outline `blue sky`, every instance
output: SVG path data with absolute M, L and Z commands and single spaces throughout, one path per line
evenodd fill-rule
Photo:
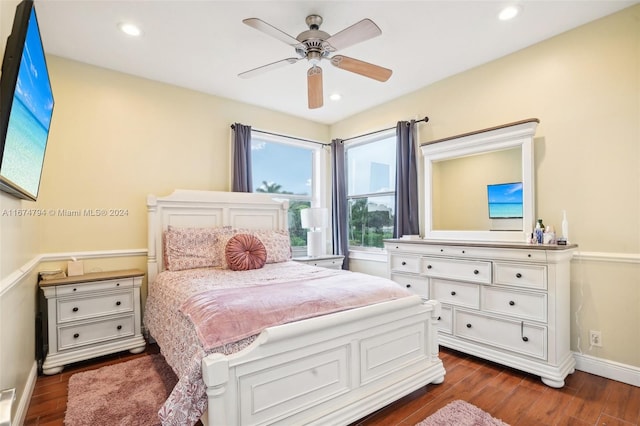
M 252 159 L 253 181 L 254 190 L 260 187 L 263 181 L 272 182 L 282 185 L 282 191 L 291 192 L 295 194 L 302 194 L 311 195 L 311 181 L 313 166 L 312 150 L 278 143 L 266 142 L 254 137 L 252 141 Z

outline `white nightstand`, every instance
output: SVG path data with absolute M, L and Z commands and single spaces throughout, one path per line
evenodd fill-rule
M 337 255 L 327 254 L 329 255 L 313 256 L 315 257 L 307 256 L 295 257 L 291 260 L 298 262 L 320 267 L 332 269 L 342 269 L 342 267 L 344 256 L 342 255 Z
M 40 280 L 39 285 L 43 292 L 47 302 L 47 311 L 48 351 L 43 366 L 43 373 L 48 375 L 59 373 L 67 364 L 125 350 L 135 353 L 143 352 L 146 344 L 141 332 L 140 289 L 144 275 L 143 271 L 133 269 L 88 274 L 52 280 Z

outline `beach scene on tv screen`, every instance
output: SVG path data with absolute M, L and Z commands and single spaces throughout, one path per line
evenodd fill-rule
M 34 12 L 32 11 L 23 53 L 20 64 L 16 89 L 14 94 L 2 161 L 0 168 L 1 175 L 32 195 L 37 196 L 38 192 L 48 133 L 53 107 L 53 97 L 47 72 L 45 59 L 35 18 Z
M 489 185 L 488 190 L 489 218 L 522 218 L 523 212 L 522 183 L 515 183 L 511 184 Z

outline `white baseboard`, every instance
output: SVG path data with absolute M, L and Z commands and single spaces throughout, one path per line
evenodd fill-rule
M 37 367 L 37 362 L 34 361 L 33 365 L 31 369 L 23 392 L 19 401 L 15 417 L 15 424 L 20 425 L 24 424 L 32 395 L 36 384 L 38 368 Z
M 579 353 L 574 353 L 576 364 L 576 369 L 582 371 L 635 386 L 640 388 L 640 367 L 637 367 L 595 357 Z

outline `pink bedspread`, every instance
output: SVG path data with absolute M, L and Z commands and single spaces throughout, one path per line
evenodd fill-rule
M 159 274 L 153 283 L 149 283 L 144 315 L 144 323 L 151 336 L 157 341 L 163 355 L 178 377 L 178 383 L 159 412 L 159 416 L 163 426 L 173 425 L 178 426 L 193 425 L 207 409 L 206 387 L 202 379 L 201 360 L 210 353 L 219 353 L 227 355 L 239 352 L 251 345 L 259 332 L 253 335 L 208 349 L 204 347 L 192 321 L 179 310 L 188 300 L 211 291 L 230 291 L 243 297 L 249 297 L 257 287 L 276 288 L 271 286 L 290 283 L 299 293 L 301 282 L 315 282 L 322 288 L 321 284 L 326 278 L 331 282 L 337 275 L 349 278 L 335 278 L 336 285 L 343 280 L 348 280 L 349 288 L 358 288 L 372 291 L 376 282 L 390 284 L 388 280 L 363 274 L 319 268 L 290 261 L 281 263 L 269 264 L 258 270 L 242 271 L 207 269 L 197 269 L 173 272 L 165 271 Z M 396 289 L 405 295 L 412 294 L 398 285 Z M 398 298 L 397 294 L 389 298 Z
M 190 297 L 180 308 L 181 312 L 191 319 L 205 351 L 257 334 L 269 327 L 282 324 L 407 296 L 407 291 L 391 281 L 364 279 L 350 274 L 341 274 L 328 277 L 243 288 L 210 290 Z

